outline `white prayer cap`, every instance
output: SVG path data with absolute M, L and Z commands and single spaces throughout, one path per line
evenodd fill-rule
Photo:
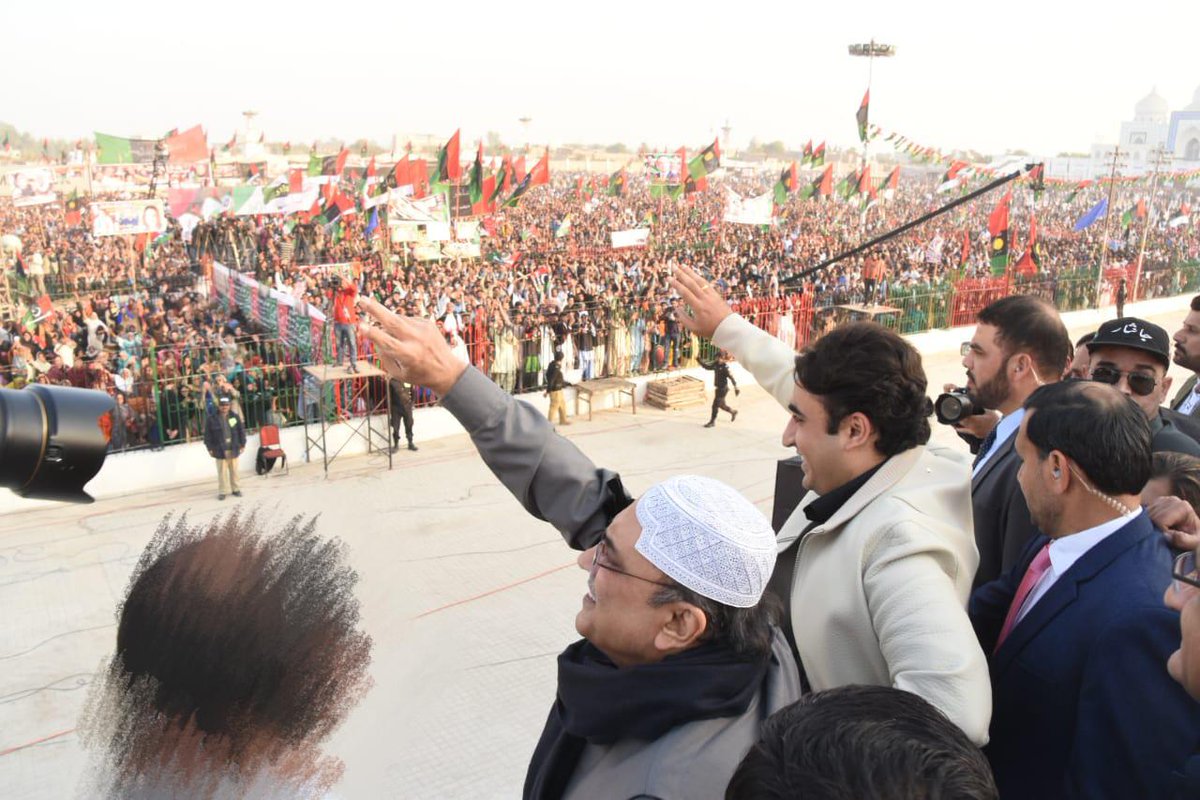
M 771 575 L 776 560 L 776 537 L 767 518 L 738 491 L 719 481 L 707 477 L 686 475 L 670 478 L 654 486 L 637 500 L 636 514 L 643 530 L 634 548 L 654 565 L 677 582 L 700 595 L 728 606 L 748 608 L 758 603 Z

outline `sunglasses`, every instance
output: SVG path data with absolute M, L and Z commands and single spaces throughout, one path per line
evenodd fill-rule
M 1176 557 L 1173 568 L 1174 590 L 1178 592 L 1183 590 L 1183 583 L 1196 588 L 1200 588 L 1200 574 L 1197 570 L 1196 555 L 1194 551 L 1187 551 Z
M 1153 392 L 1158 382 L 1154 376 L 1141 372 L 1124 372 L 1115 368 L 1106 366 L 1098 366 L 1092 370 L 1090 378 L 1094 381 L 1110 385 L 1117 385 L 1123 375 L 1127 377 L 1129 388 L 1136 396 L 1147 396 Z

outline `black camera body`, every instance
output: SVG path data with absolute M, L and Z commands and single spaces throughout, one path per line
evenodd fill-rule
M 73 388 L 35 384 L 20 390 L 0 389 L 0 487 L 6 487 L 25 497 L 84 502 L 90 502 L 92 498 L 84 492 L 83 486 L 96 475 L 105 460 L 109 437 L 101 422 L 116 404 L 105 392 Z
M 953 426 L 958 424 L 964 419 L 970 416 L 982 415 L 987 411 L 966 390 L 960 388 L 939 395 L 934 404 L 934 409 L 937 420 L 940 424 Z

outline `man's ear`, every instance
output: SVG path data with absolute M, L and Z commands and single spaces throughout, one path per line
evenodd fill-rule
M 706 614 L 697 606 L 684 602 L 675 602 L 668 605 L 662 609 L 670 611 L 670 616 L 655 635 L 655 646 L 657 650 L 669 654 L 688 649 L 700 641 L 708 630 L 709 622 Z
M 848 439 L 845 446 L 848 449 L 871 445 L 876 432 L 870 419 L 861 412 L 854 412 L 844 417 L 839 426 L 839 432 L 848 434 Z

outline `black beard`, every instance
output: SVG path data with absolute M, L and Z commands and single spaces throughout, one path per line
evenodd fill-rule
M 975 398 L 983 408 L 996 411 L 1007 398 L 1010 390 L 1010 386 L 1005 372 L 1002 368 L 993 378 L 984 383 L 977 383 Z

